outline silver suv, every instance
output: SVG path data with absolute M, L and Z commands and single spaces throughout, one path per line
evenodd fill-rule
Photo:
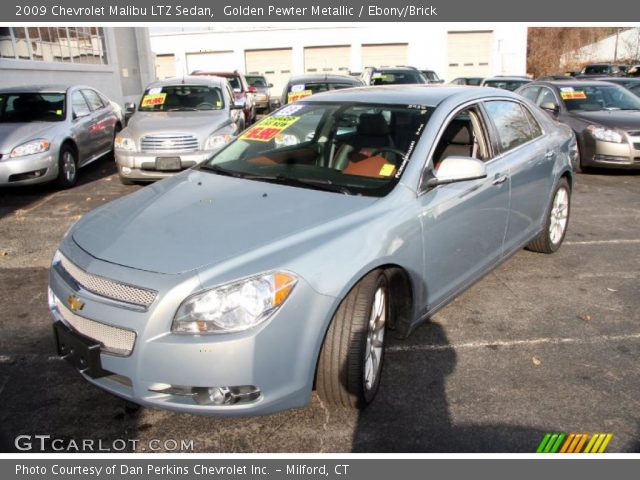
M 121 182 L 127 185 L 137 181 L 153 181 L 166 177 L 193 166 L 210 157 L 211 153 L 228 143 L 238 132 L 242 123 L 242 106 L 235 103 L 232 91 L 225 78 L 200 76 L 169 79 L 152 83 L 146 89 L 135 112 L 124 130 L 117 136 L 115 144 L 115 155 Z M 127 106 L 128 113 L 135 111 L 135 106 L 131 104 Z
M 26 86 L 0 90 L 0 186 L 24 185 L 56 181 L 62 187 L 70 187 L 76 184 L 78 169 L 111 152 L 113 148 L 115 134 L 122 128 L 123 116 L 120 107 L 98 91 L 88 86 Z

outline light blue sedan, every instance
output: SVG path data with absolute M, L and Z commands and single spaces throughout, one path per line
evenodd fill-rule
M 203 164 L 94 210 L 79 221 L 62 240 L 50 271 L 49 302 L 60 355 L 68 359 L 88 381 L 137 404 L 201 414 L 236 415 L 264 414 L 307 404 L 314 387 L 325 403 L 362 408 L 373 400 L 379 387 L 388 330 L 403 338 L 444 305 L 522 247 L 550 254 L 560 247 L 567 229 L 577 149 L 574 134 L 523 98 L 509 92 L 476 87 L 385 86 L 327 92 L 284 107 L 246 131 Z

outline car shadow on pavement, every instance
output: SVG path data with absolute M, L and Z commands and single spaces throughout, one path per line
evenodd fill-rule
M 428 330 L 424 344 L 430 348 L 419 352 L 394 350 L 398 342 L 389 342 L 386 357 L 381 389 L 375 401 L 360 413 L 353 443 L 353 452 L 405 452 L 409 453 L 452 452 L 512 452 L 533 453 L 546 432 L 525 426 L 493 424 L 464 425 L 456 424 L 452 418 L 445 387 L 448 375 L 453 374 L 456 364 L 456 353 L 449 341 L 442 326 L 431 321 L 419 328 Z
M 80 169 L 78 173 L 78 180 L 76 185 L 70 189 L 66 190 L 57 186 L 55 182 L 25 186 L 7 187 L 0 187 L 0 218 L 6 217 L 15 213 L 21 210 L 27 210 L 31 208 L 48 197 L 62 192 L 79 193 L 84 186 L 117 173 L 116 165 L 112 155 L 106 155 L 106 156 Z

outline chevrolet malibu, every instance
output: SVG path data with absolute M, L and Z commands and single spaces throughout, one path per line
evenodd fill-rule
M 50 270 L 49 302 L 59 351 L 88 381 L 137 404 L 193 413 L 228 415 L 264 414 L 307 404 L 313 389 L 328 404 L 361 408 L 372 402 L 379 388 L 386 341 L 391 330 L 402 339 L 457 295 L 523 247 L 543 253 L 554 253 L 562 244 L 569 218 L 576 140 L 572 132 L 521 97 L 506 91 L 473 87 L 387 86 L 330 91 L 283 107 L 244 132 L 202 164 L 101 207 L 79 220 L 62 240 Z

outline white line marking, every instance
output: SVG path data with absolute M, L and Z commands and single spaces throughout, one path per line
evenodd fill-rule
M 523 345 L 529 345 L 550 344 L 554 345 L 561 344 L 599 344 L 608 342 L 640 340 L 640 332 L 635 334 L 617 335 L 603 335 L 596 337 L 580 339 L 581 338 L 567 338 L 547 337 L 525 340 L 503 340 L 470 342 L 457 344 L 437 345 L 397 345 L 388 347 L 385 352 L 429 351 L 439 351 L 453 349 L 476 348 L 481 348 L 493 346 L 506 347 L 511 347 Z
M 640 244 L 640 239 L 615 239 L 613 240 L 603 240 L 581 241 L 565 241 L 563 245 L 596 245 L 619 244 Z

